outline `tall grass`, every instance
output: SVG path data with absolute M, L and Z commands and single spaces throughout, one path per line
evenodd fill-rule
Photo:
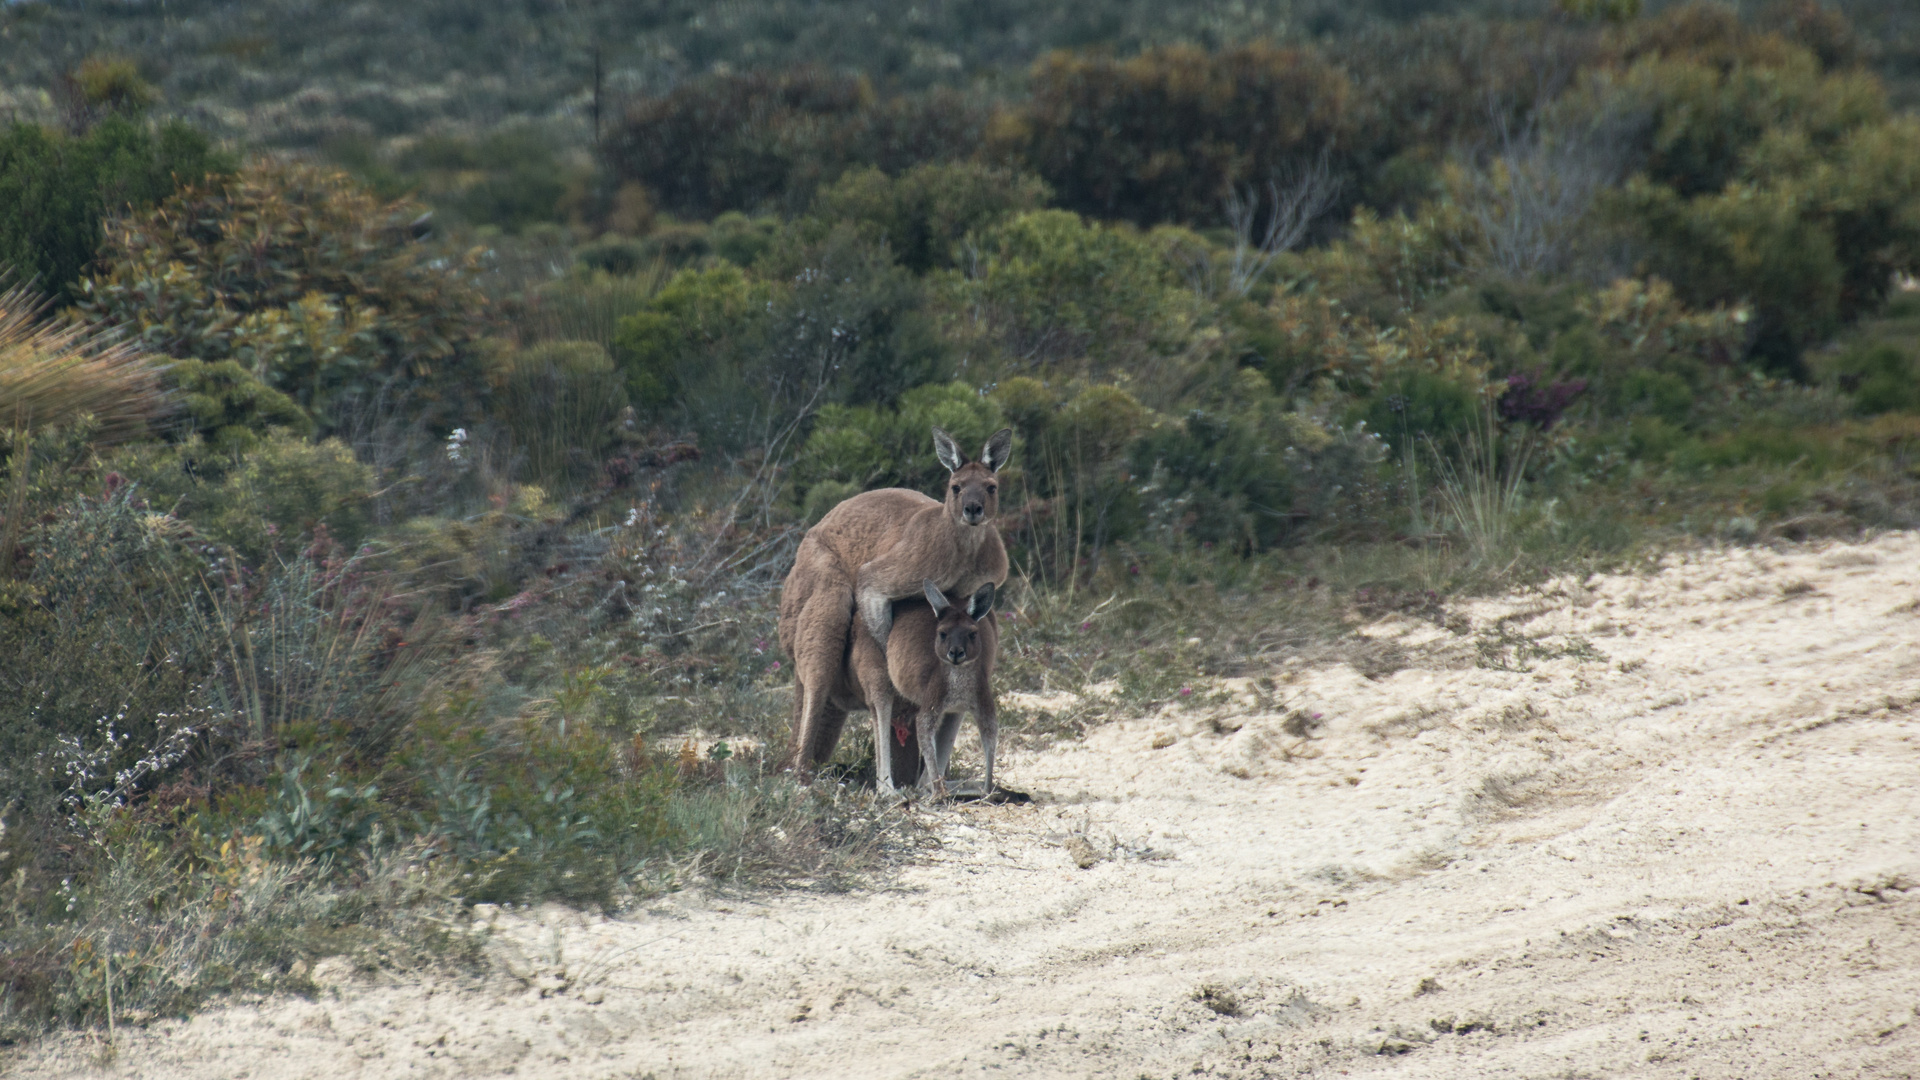
M 584 341 L 611 347 L 619 320 L 639 310 L 672 276 L 665 264 L 656 261 L 629 275 L 572 271 L 570 276 L 543 285 L 530 296 L 518 327 L 527 341 Z
M 1456 441 L 1456 454 L 1450 456 L 1429 444 L 1439 480 L 1438 495 L 1445 518 L 1466 546 L 1475 565 L 1487 565 L 1505 556 L 1511 550 L 1525 499 L 1525 470 L 1535 446 L 1531 430 L 1518 424 L 1503 431 L 1489 406 L 1483 404 L 1475 425 Z
M 160 384 L 158 370 L 144 351 L 117 337 L 45 318 L 48 303 L 23 286 L 0 291 L 0 425 L 32 430 L 62 425 L 90 415 L 98 426 L 94 441 L 105 444 L 139 437 L 168 407 L 167 397 Z

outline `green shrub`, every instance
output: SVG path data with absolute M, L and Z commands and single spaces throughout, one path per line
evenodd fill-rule
M 1494 19 L 1464 15 L 1460 17 L 1427 17 L 1406 21 L 1364 19 L 1345 33 L 1320 39 L 1316 44 L 1327 60 L 1345 72 L 1355 91 L 1349 106 L 1350 134 L 1338 151 L 1356 162 L 1351 188 L 1360 201 L 1388 220 L 1397 212 L 1409 213 L 1438 194 L 1441 168 L 1456 147 L 1487 147 L 1526 123 L 1559 89 L 1562 76 L 1592 62 L 1600 44 L 1598 32 L 1563 19 Z
M 192 439 L 177 445 L 131 447 L 111 458 L 112 466 L 136 485 L 142 499 L 167 508 L 207 538 L 233 547 L 251 562 L 260 561 L 277 548 L 284 550 L 323 525 L 333 539 L 352 548 L 364 537 L 369 526 L 368 497 L 374 481 L 372 469 L 356 460 L 349 447 L 335 438 L 316 444 L 288 431 L 272 431 L 238 454 Z
M 374 801 L 379 789 L 371 783 L 358 788 L 330 773 L 323 779 L 310 780 L 304 775 L 314 762 L 311 753 L 290 755 L 276 776 L 269 779 L 268 806 L 255 825 L 268 851 L 288 860 L 314 860 L 324 871 L 348 856 L 360 854 L 377 828 L 379 813 Z
M 656 262 L 645 262 L 635 274 L 617 274 L 595 269 L 576 269 L 539 287 L 527 297 L 516 321 L 523 336 L 535 340 L 588 341 L 612 349 L 620 320 L 641 311 L 668 280 L 669 274 Z
M 1584 378 L 1603 416 L 1640 415 L 1650 412 L 1672 425 L 1690 426 L 1698 403 L 1728 394 L 1734 372 L 1733 363 L 1744 347 L 1750 319 L 1745 308 L 1692 311 L 1678 301 L 1673 286 L 1658 278 L 1642 281 L 1622 279 L 1576 303 L 1581 322 L 1558 336 L 1548 351 L 1552 368 L 1559 374 Z
M 1133 476 L 1145 480 L 1141 506 L 1150 531 L 1169 543 L 1199 542 L 1248 553 L 1358 523 L 1372 494 L 1373 475 L 1385 455 L 1380 440 L 1361 431 L 1329 428 L 1308 416 L 1285 411 L 1275 398 L 1253 393 L 1251 383 L 1236 403 L 1190 412 L 1181 422 L 1159 425 L 1130 450 Z
M 890 404 L 911 387 L 946 377 L 951 372 L 949 354 L 927 313 L 923 286 L 849 225 L 822 230 L 813 222 L 788 230 L 760 259 L 755 277 L 724 263 L 707 270 L 681 272 L 641 311 L 620 321 L 613 349 L 637 406 L 698 432 L 703 440 L 723 449 L 767 444 L 825 402 Z
M 1023 375 L 1002 382 L 991 394 L 1019 435 L 1020 448 L 1006 474 L 1009 486 L 1003 496 L 1003 512 L 1010 520 L 1009 539 L 1034 572 L 1045 578 L 1065 579 L 1084 548 L 1096 559 L 1106 545 L 1137 535 L 1143 521 L 1128 452 L 1153 422 L 1153 416 L 1131 393 L 1120 387 L 1102 384 L 1053 386 Z
M 1627 411 L 1643 411 L 1676 425 L 1685 424 L 1694 405 L 1696 394 L 1695 388 L 1676 371 L 1642 370 L 1629 371 L 1619 383 L 1616 401 Z
M 718 215 L 707 227 L 707 241 L 716 256 L 742 267 L 750 267 L 775 244 L 779 230 L 779 220 L 768 217 L 750 217 L 735 210 Z
M 1062 210 L 1038 210 L 1017 215 L 979 234 L 980 261 L 972 276 L 954 281 L 955 299 L 963 306 L 964 330 L 981 335 L 1004 356 L 1013 373 L 1039 373 L 1045 378 L 1134 379 L 1144 392 L 1165 391 L 1177 376 L 1175 357 L 1192 344 L 1202 315 L 1201 305 L 1152 242 L 1127 226 L 1103 226 Z
M 875 168 L 853 169 L 819 194 L 812 211 L 825 220 L 855 222 L 887 245 L 895 258 L 908 269 L 916 273 L 955 266 L 960 262 L 960 244 L 969 234 L 1010 214 L 1040 208 L 1050 197 L 1046 184 L 1027 174 L 970 162 L 918 165 L 895 179 Z
M 543 483 L 588 478 L 623 432 L 618 419 L 628 402 L 625 383 L 605 348 L 592 342 L 557 341 L 538 344 L 507 356 L 490 376 L 494 404 L 491 414 L 506 426 L 516 452 L 524 454 L 530 475 Z
M 1241 335 L 1239 364 L 1265 373 L 1273 392 L 1286 396 L 1304 391 L 1326 376 L 1337 378 L 1366 369 L 1369 360 L 1361 324 L 1345 312 L 1337 301 L 1323 294 L 1286 291 L 1277 293 L 1264 306 L 1247 301 L 1234 304 L 1229 308 L 1229 324 Z
M 998 150 L 1017 157 L 1052 186 L 1061 205 L 1079 213 L 1149 225 L 1166 222 L 1217 222 L 1225 194 L 1235 185 L 1261 185 L 1329 148 L 1343 149 L 1356 130 L 1353 87 L 1342 72 L 1315 52 L 1255 43 L 1209 52 L 1190 45 L 1150 49 L 1125 60 L 1095 53 L 1051 53 L 1032 67 L 1030 101 L 1001 119 L 994 133 Z
M 1854 409 L 1861 415 L 1870 416 L 1893 412 L 1920 413 L 1920 365 L 1912 356 L 1893 345 L 1886 343 L 1853 348 L 1842 355 L 1832 366 L 1841 390 L 1852 394 Z
M 125 56 L 94 56 L 86 59 L 68 77 L 67 82 L 77 105 L 94 115 L 119 115 L 138 116 L 158 100 L 158 91 L 142 77 L 135 61 Z
M 647 248 L 639 239 L 608 232 L 588 243 L 575 248 L 574 255 L 577 262 L 588 269 L 616 277 L 630 276 L 638 273 L 649 265 L 650 257 Z
M 1920 127 L 1910 117 L 1891 117 L 1880 82 L 1861 70 L 1826 71 L 1810 51 L 1775 37 L 1749 34 L 1729 17 L 1692 9 L 1667 19 L 1629 55 L 1631 65 L 1616 77 L 1596 76 L 1574 108 L 1648 117 L 1629 150 L 1640 175 L 1601 203 L 1607 216 L 1639 243 L 1648 269 L 1672 281 L 1694 307 L 1749 304 L 1754 318 L 1748 352 L 1771 370 L 1804 377 L 1801 351 L 1882 304 L 1895 274 L 1920 266 L 1920 225 L 1908 210 L 1920 196 L 1920 176 L 1911 165 L 1920 149 Z
M 1635 458 L 1654 461 L 1665 461 L 1669 456 L 1688 442 L 1688 435 L 1673 422 L 1658 416 L 1644 416 L 1632 420 L 1629 425 L 1627 443 L 1630 454 Z
M 103 271 L 81 282 L 79 309 L 92 324 L 120 326 L 152 352 L 211 363 L 232 360 L 330 425 L 337 411 L 379 392 L 403 391 L 419 404 L 455 408 L 473 392 L 478 372 L 476 343 L 484 308 L 470 262 L 414 237 L 409 227 L 419 207 L 381 203 L 341 174 L 297 164 L 261 163 L 235 176 L 184 189 L 153 212 L 116 223 L 102 251 Z
M 134 504 L 123 486 L 117 494 L 41 508 L 49 519 L 21 537 L 21 556 L 12 562 L 0 625 L 0 673 L 16 691 L 0 703 L 0 784 L 34 817 L 57 814 L 70 799 L 115 789 L 123 772 L 150 781 L 152 769 L 135 769 L 148 751 L 197 737 L 208 725 L 222 721 L 215 666 L 226 656 L 204 577 L 207 559 L 189 545 L 190 530 L 179 520 Z M 168 752 L 164 766 L 178 764 L 179 754 Z
M 1448 446 L 1474 429 L 1481 407 L 1481 389 L 1475 380 L 1463 379 L 1460 375 L 1405 367 L 1391 372 L 1376 384 L 1358 419 L 1394 444 L 1431 442 Z
M 995 401 L 962 383 L 924 385 L 904 392 L 895 407 L 829 404 L 822 409 L 794 465 L 795 483 L 809 515 L 816 509 L 821 513 L 846 496 L 875 487 L 905 487 L 928 492 L 936 491 L 946 472 L 932 452 L 931 428 L 936 425 L 951 433 L 970 457 L 976 455 L 992 433 L 1007 424 Z
M 764 357 L 755 363 L 766 367 L 759 376 L 778 404 L 783 397 L 795 401 L 818 385 L 823 400 L 890 405 L 912 387 L 949 378 L 952 372 L 949 345 L 935 330 L 924 285 L 892 261 L 886 252 L 843 223 L 816 237 L 804 224 L 784 236 L 755 267 L 759 273 L 789 283 L 769 310 Z
M 705 217 L 729 210 L 802 209 L 817 189 L 859 163 L 894 174 L 921 163 L 967 157 L 979 142 L 986 115 L 979 107 L 952 91 L 880 97 L 865 78 L 800 66 L 781 73 L 712 74 L 687 82 L 669 94 L 633 102 L 606 141 L 605 153 L 617 178 L 645 185 L 660 207 L 680 215 Z
M 580 210 L 592 174 L 583 164 L 570 161 L 556 138 L 532 124 L 511 124 L 477 137 L 435 134 L 419 139 L 391 158 L 390 172 L 366 166 L 377 164 L 377 155 L 357 155 L 370 180 L 382 183 L 390 198 L 406 194 L 424 201 L 451 222 L 494 227 L 513 234 L 536 224 L 561 222 Z
M 1850 130 L 1884 121 L 1887 113 L 1883 92 L 1874 78 L 1858 71 L 1824 75 L 1810 53 L 1786 47 L 1774 55 L 1751 58 L 1729 65 L 1685 55 L 1644 58 L 1604 85 L 1613 111 L 1647 118 L 1631 151 L 1650 181 L 1666 186 L 1685 198 L 1717 193 L 1736 180 L 1761 178 L 1769 164 L 1762 156 L 1788 132 L 1805 142 L 1801 152 L 1830 153 Z
M 178 187 L 233 169 L 232 159 L 216 150 L 204 134 L 176 120 L 152 127 L 128 116 L 110 115 L 82 135 L 66 136 L 17 121 L 0 130 L 0 271 L 12 270 L 16 284 L 31 284 L 56 295 L 74 295 L 73 285 L 93 260 L 103 241 L 102 222 L 116 213 L 145 211 L 174 193 Z
M 1364 207 L 1355 212 L 1348 237 L 1322 251 L 1310 253 L 1302 262 L 1315 281 L 1350 311 L 1387 324 L 1449 288 L 1469 270 L 1479 239 L 1476 226 L 1456 204 L 1441 202 L 1423 203 L 1412 215 L 1400 213 L 1384 218 Z
M 1817 475 L 1833 465 L 1835 454 L 1831 441 L 1813 432 L 1786 428 L 1763 420 L 1739 428 L 1678 443 L 1669 450 L 1667 458 L 1675 467 L 1685 470 L 1724 469 L 1753 464 L 1777 467 L 1799 467 Z
M 189 357 L 177 359 L 168 366 L 166 375 L 194 431 L 203 436 L 212 450 L 224 454 L 243 453 L 256 445 L 259 437 L 277 428 L 309 436 L 315 427 L 311 417 L 288 396 L 270 386 L 236 360 L 204 361 Z
M 616 322 L 612 351 L 626 379 L 628 391 L 636 407 L 659 412 L 680 398 L 698 378 L 709 357 L 723 352 L 734 336 L 747 331 L 768 302 L 769 289 L 753 281 L 737 266 L 724 265 L 705 270 L 682 270 L 644 305 L 643 309 Z
M 709 222 L 663 220 L 639 240 L 610 236 L 577 249 L 577 258 L 587 265 L 619 274 L 628 274 L 654 265 L 672 269 L 706 267 L 716 258 L 749 269 L 774 243 L 781 229 L 780 219 L 769 216 L 752 216 L 736 211 L 726 211 Z

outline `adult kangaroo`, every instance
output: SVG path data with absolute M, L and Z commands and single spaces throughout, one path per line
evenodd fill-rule
M 892 488 L 860 493 L 835 507 L 804 536 L 782 593 L 778 633 L 781 647 L 794 662 L 795 684 L 791 765 L 804 774 L 830 757 L 846 713 L 835 701 L 836 689 L 843 689 L 855 616 L 857 591 L 863 626 L 883 648 L 891 629 L 892 601 L 924 596 L 924 582 L 931 580 L 942 593 L 970 596 L 984 584 L 1003 585 L 1009 568 L 1006 553 L 994 522 L 998 507 L 998 471 L 1010 457 L 1012 431 L 1004 428 L 988 438 L 979 461 L 969 461 L 946 431 L 933 428 L 936 455 L 949 470 L 944 502 L 908 489 Z M 876 743 L 892 729 L 891 703 L 872 703 Z M 879 787 L 890 792 L 894 778 L 881 774 Z

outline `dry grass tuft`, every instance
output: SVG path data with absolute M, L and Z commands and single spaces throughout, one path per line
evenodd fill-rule
M 44 319 L 48 302 L 23 286 L 0 291 L 0 424 L 33 430 L 64 424 L 90 414 L 99 426 L 94 442 L 122 442 L 144 434 L 153 420 L 167 411 L 168 398 L 160 384 L 159 370 L 144 351 L 114 335 Z

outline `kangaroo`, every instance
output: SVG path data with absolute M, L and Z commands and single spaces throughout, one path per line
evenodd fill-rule
M 866 638 L 849 622 L 847 629 L 848 655 L 840 677 L 821 699 L 808 760 L 817 765 L 830 757 L 838 743 L 849 712 L 873 708 L 871 701 L 880 700 L 889 711 L 875 717 L 875 787 L 886 793 L 917 784 L 924 766 L 917 727 L 918 706 L 895 693 L 882 668 L 882 684 L 869 689 L 854 677 L 851 651 L 857 638 Z
M 989 683 L 998 648 L 997 621 L 991 616 L 997 588 L 989 581 L 960 603 L 948 598 L 932 580 L 923 580 L 924 602 L 906 601 L 893 605 L 893 640 L 885 651 L 869 636 L 854 630 L 850 656 L 851 673 L 875 711 L 875 762 L 886 760 L 895 741 L 904 747 L 908 740 L 880 720 L 879 702 L 890 701 L 898 723 L 912 716 L 923 765 L 919 772 L 935 798 L 946 797 L 945 778 L 962 715 L 971 712 L 980 733 L 986 794 L 992 796 L 998 712 Z
M 1004 428 L 987 440 L 980 462 L 967 462 L 950 435 L 934 427 L 935 454 L 950 471 L 944 503 L 909 489 L 891 488 L 866 492 L 840 503 L 806 533 L 783 589 L 778 628 L 780 646 L 794 662 L 795 685 L 791 765 L 803 775 L 830 757 L 846 715 L 849 632 L 860 633 L 855 625 L 856 591 L 863 582 L 875 618 L 859 620 L 882 648 L 892 627 L 892 601 L 920 597 L 923 580 L 934 580 L 944 591 L 969 596 L 984 583 L 1003 584 L 1008 570 L 1005 548 L 992 521 L 997 512 L 997 473 L 1010 457 L 1012 430 Z M 892 697 L 873 704 L 875 732 L 892 730 Z M 890 777 L 881 777 L 882 790 L 891 790 Z
M 855 592 L 859 613 L 878 644 L 885 649 L 892 624 L 891 602 L 913 596 L 930 580 L 939 591 L 970 595 L 983 583 L 1003 584 L 1008 571 L 1007 555 L 997 530 L 983 527 L 997 515 L 998 472 L 1010 455 L 1012 430 L 1003 428 L 988 440 L 979 462 L 968 462 L 948 433 L 936 427 L 933 432 L 937 457 L 951 471 L 945 503 L 936 505 L 930 500 L 906 522 L 896 543 L 859 568 Z

